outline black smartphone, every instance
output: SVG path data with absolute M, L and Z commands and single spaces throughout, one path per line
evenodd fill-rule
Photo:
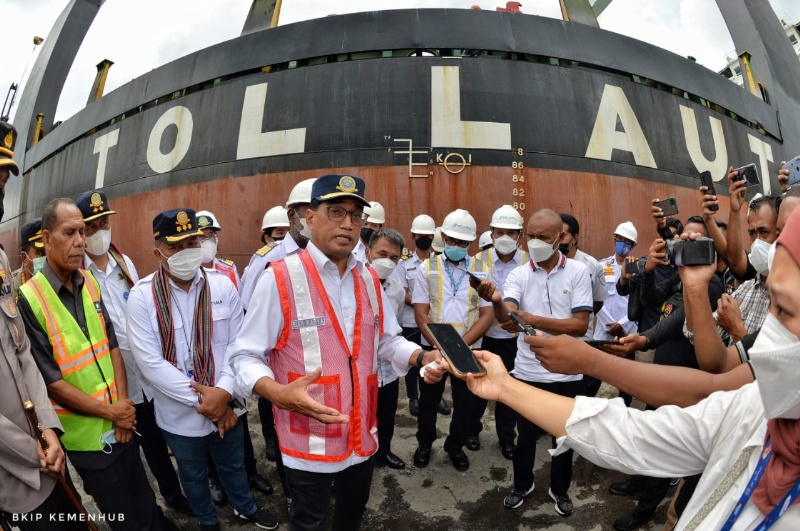
M 716 195 L 715 186 L 710 171 L 705 171 L 700 174 L 701 185 L 707 187 L 706 195 Z M 711 205 L 708 210 L 714 211 L 718 211 L 719 207 L 718 205 Z
M 517 313 L 512 311 L 513 312 L 509 312 L 509 318 L 517 324 L 525 334 L 530 335 L 536 335 L 536 330 L 529 324 Z
M 782 168 L 783 169 L 789 170 L 789 174 L 787 184 L 789 186 L 800 183 L 800 155 L 791 160 L 786 163 Z
M 627 274 L 636 275 L 640 274 L 639 261 L 635 260 L 636 261 L 626 261 L 625 270 Z
M 618 341 L 616 340 L 590 340 L 586 343 L 593 347 L 598 348 L 605 345 L 618 343 Z
M 473 273 L 465 269 L 456 266 L 455 268 L 467 274 L 468 276 L 470 286 L 475 290 L 481 284 L 482 279 Z
M 734 178 L 734 182 L 738 182 L 744 180 L 747 182 L 746 187 L 752 187 L 760 184 L 756 167 L 755 163 L 752 163 L 735 170 L 739 174 Z
M 658 202 L 655 204 L 661 208 L 664 216 L 673 216 L 679 213 L 677 201 L 674 197 L 671 197 Z
M 434 345 L 441 351 L 442 355 L 448 362 L 452 368 L 455 375 L 460 378 L 466 378 L 467 373 L 471 373 L 476 377 L 486 376 L 486 372 L 484 368 L 476 358 L 470 348 L 452 325 L 444 323 L 426 323 L 425 328 L 433 338 Z

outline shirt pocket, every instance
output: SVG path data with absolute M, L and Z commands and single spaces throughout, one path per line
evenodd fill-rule
M 224 354 L 227 348 L 229 336 L 229 325 L 231 314 L 231 310 L 229 306 L 221 304 L 212 305 L 213 336 L 212 343 L 215 353 Z

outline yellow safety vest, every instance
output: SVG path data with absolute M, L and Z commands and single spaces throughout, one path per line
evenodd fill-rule
M 442 323 L 441 317 L 443 296 L 443 289 L 442 276 L 446 274 L 442 270 L 443 256 L 436 256 L 425 260 L 422 265 L 425 269 L 429 287 L 430 309 L 429 315 L 434 323 Z M 470 286 L 468 293 L 466 327 L 459 322 L 450 322 L 462 336 L 476 323 L 479 317 L 480 298 L 475 290 Z M 474 273 L 488 273 L 486 266 L 483 262 L 472 257 L 467 269 Z

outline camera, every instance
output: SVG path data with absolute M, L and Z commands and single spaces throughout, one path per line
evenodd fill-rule
M 716 260 L 714 245 L 712 238 L 702 237 L 695 240 L 680 240 L 674 239 L 666 241 L 666 256 L 668 264 L 673 264 L 679 267 L 695 265 L 707 265 L 714 264 Z

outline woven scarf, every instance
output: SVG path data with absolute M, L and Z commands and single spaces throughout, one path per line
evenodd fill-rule
M 194 327 L 194 350 L 191 354 L 194 368 L 194 380 L 202 385 L 215 386 L 215 366 L 211 342 L 212 334 L 212 317 L 210 287 L 204 269 L 200 268 L 203 278 L 203 287 L 198 298 L 193 317 Z M 160 266 L 153 276 L 152 289 L 160 335 L 163 358 L 177 368 L 177 357 L 175 343 L 175 332 L 172 319 L 171 300 L 171 292 L 168 276 L 164 267 Z M 190 323 L 184 323 L 185 328 Z
M 108 252 L 112 258 L 116 261 L 121 270 L 127 285 L 128 289 L 131 289 L 135 283 L 130 272 L 127 267 L 127 264 L 124 258 L 122 253 L 116 245 L 111 241 Z

